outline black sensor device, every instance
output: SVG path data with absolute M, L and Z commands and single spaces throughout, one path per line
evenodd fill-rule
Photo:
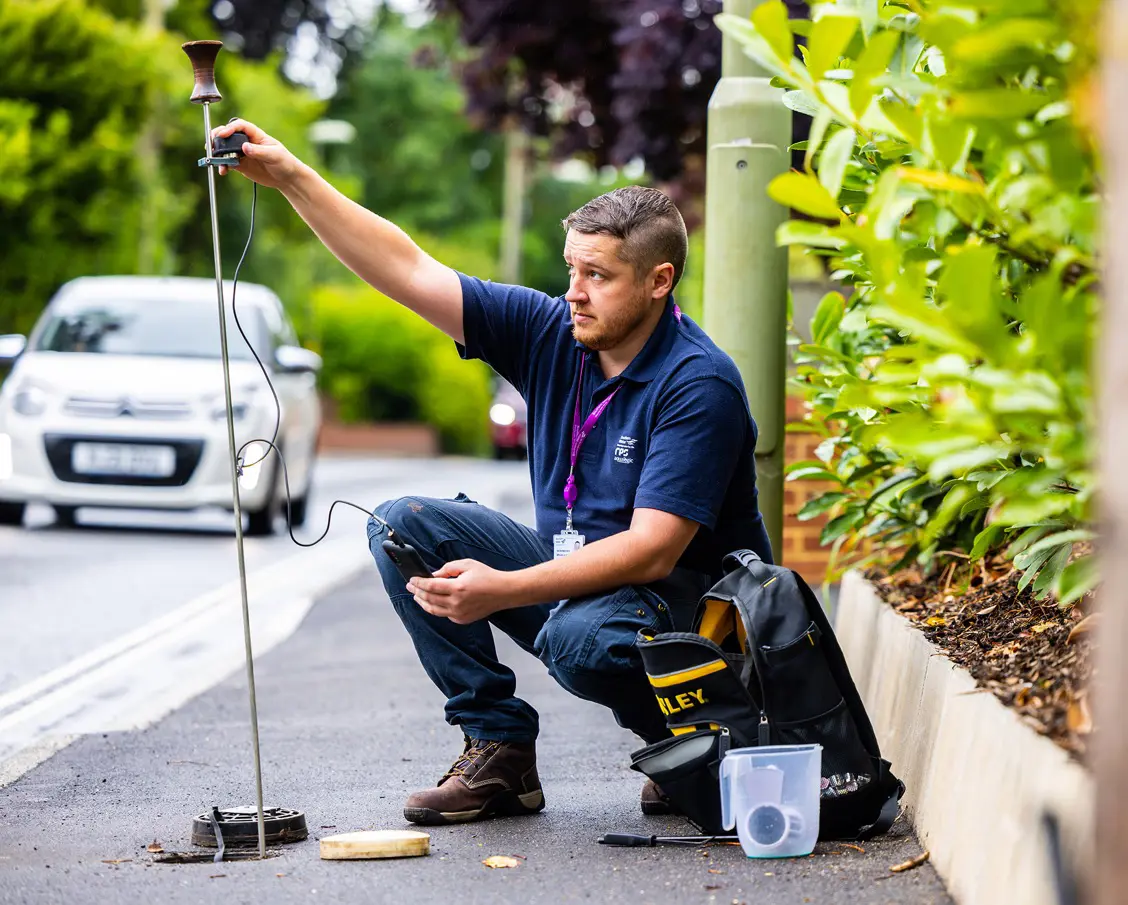
M 419 553 L 411 546 L 392 539 L 387 539 L 382 542 L 382 547 L 407 582 L 413 578 L 432 577 L 432 573 L 425 565 Z
M 212 154 L 214 158 L 230 156 L 245 157 L 242 148 L 243 144 L 250 140 L 244 132 L 234 132 L 230 136 L 214 138 L 212 144 Z

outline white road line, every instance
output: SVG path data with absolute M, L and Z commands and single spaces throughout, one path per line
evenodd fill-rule
M 7 786 L 73 742 L 77 736 L 60 736 L 26 748 L 6 760 L 0 761 L 0 788 Z

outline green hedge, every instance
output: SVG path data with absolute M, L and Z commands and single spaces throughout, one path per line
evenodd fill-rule
M 1097 3 L 1024 0 L 820 4 L 810 22 L 789 22 L 784 4 L 771 0 L 757 7 L 750 22 L 722 15 L 717 22 L 784 86 L 787 105 L 813 115 L 804 171 L 779 176 L 768 189 L 773 198 L 822 222 L 788 222 L 777 239 L 828 257 L 845 291 L 826 296 L 813 319 L 813 343 L 801 347 L 797 383 L 812 413 L 802 429 L 823 435 L 816 460 L 791 464 L 789 477 L 831 480 L 837 488 L 806 505 L 800 516 L 831 515 L 822 537 L 840 556 L 831 570 L 880 558 L 889 569 L 913 563 L 935 573 L 1004 552 L 1024 574 L 1020 583 L 1067 606 L 1093 586 L 1097 577 L 1089 556 L 1094 426 L 1089 358 L 1095 321 L 1098 178 L 1084 116 L 1094 72 Z M 808 36 L 800 59 L 793 56 L 794 31 Z
M 482 362 L 461 360 L 451 340 L 412 312 L 363 285 L 318 287 L 312 297 L 315 344 L 325 360 L 320 384 L 337 404 L 339 417 L 346 423 L 377 421 L 421 421 L 433 425 L 439 432 L 444 452 L 479 454 L 489 449 L 488 412 L 491 396 L 491 371 Z
M 0 245 L 0 332 L 28 331 L 53 292 L 66 280 L 83 275 L 147 273 L 212 276 L 213 259 L 205 173 L 195 165 L 203 143 L 201 109 L 187 101 L 192 88 L 191 65 L 179 45 L 188 38 L 213 38 L 204 2 L 183 0 L 169 11 L 169 24 L 190 27 L 190 34 L 146 32 L 138 22 L 114 18 L 102 6 L 124 14 L 135 13 L 138 3 L 73 0 L 0 0 Z M 226 49 L 219 59 L 217 75 L 224 100 L 212 113 L 218 123 L 235 114 L 260 122 L 301 157 L 316 166 L 321 162 L 307 138 L 309 126 L 322 115 L 326 103 L 287 83 L 278 72 L 279 55 L 253 63 Z M 309 287 L 340 267 L 276 191 L 259 193 L 256 236 L 240 278 L 270 285 L 292 309 L 306 298 Z M 218 188 L 225 274 L 228 278 L 246 242 L 252 192 L 246 179 L 221 179 Z M 151 171 L 139 149 L 139 134 L 151 127 L 158 138 Z

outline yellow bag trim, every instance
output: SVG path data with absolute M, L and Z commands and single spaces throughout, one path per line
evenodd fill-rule
M 675 673 L 658 676 L 647 675 L 650 683 L 654 688 L 666 687 L 681 684 L 724 669 L 729 665 L 723 660 L 714 660 L 699 667 Z
M 735 633 L 741 649 L 747 652 L 746 634 L 743 622 L 738 616 L 735 606 L 731 602 L 709 598 L 705 603 L 705 609 L 696 633 L 721 647 L 729 636 Z
M 674 736 L 679 736 L 693 733 L 702 730 L 702 724 L 697 724 L 688 726 L 676 727 L 671 728 L 671 731 Z M 708 723 L 708 729 L 713 730 L 720 730 L 720 725 L 713 723 Z

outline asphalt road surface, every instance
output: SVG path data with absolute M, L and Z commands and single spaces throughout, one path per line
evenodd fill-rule
M 643 818 L 637 807 L 641 777 L 625 767 L 637 743 L 601 709 L 558 690 L 539 663 L 506 641 L 498 646 L 517 673 L 520 690 L 542 713 L 539 767 L 549 807 L 539 816 L 432 830 L 432 854 L 424 859 L 328 863 L 318 859 L 317 837 L 352 830 L 406 827 L 400 808 L 408 791 L 434 783 L 461 748 L 460 733 L 442 722 L 442 697 L 428 682 L 367 558 L 363 514 L 337 510 L 331 540 L 310 551 L 296 550 L 285 537 L 247 543 L 266 804 L 304 811 L 311 839 L 282 848 L 266 861 L 173 865 L 155 864 L 145 847 L 156 840 L 168 851 L 190 850 L 191 818 L 209 807 L 252 804 L 254 784 L 232 535 L 222 516 L 177 524 L 162 516 L 98 516 L 74 531 L 53 529 L 48 512 L 34 513 L 30 529 L 0 531 L 0 660 L 4 678 L 0 694 L 0 795 L 0 902 L 440 902 L 824 903 L 934 905 L 951 902 L 929 864 L 895 875 L 888 868 L 920 854 L 920 846 L 902 820 L 889 835 L 858 848 L 822 843 L 810 858 L 766 861 L 745 860 L 738 847 L 611 849 L 594 843 L 602 832 L 685 833 L 691 829 L 676 819 Z M 367 506 L 401 494 L 450 495 L 460 490 L 525 520 L 529 517 L 527 478 L 522 463 L 371 461 L 324 462 L 310 524 L 321 528 L 328 499 L 346 495 Z M 489 855 L 515 855 L 519 867 L 493 870 L 480 863 Z

